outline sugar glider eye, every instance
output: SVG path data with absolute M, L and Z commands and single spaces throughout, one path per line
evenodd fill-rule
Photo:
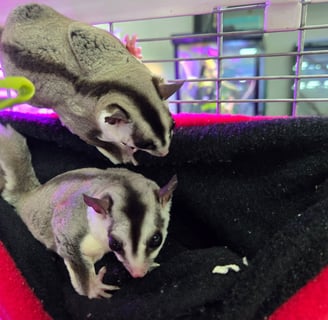
M 121 121 L 121 120 L 116 118 L 110 117 L 106 117 L 105 120 L 105 122 L 109 124 L 110 125 L 115 125 L 120 123 Z
M 122 242 L 118 241 L 115 237 L 111 236 L 109 238 L 109 246 L 112 251 L 117 252 L 119 253 L 123 251 L 123 246 Z
M 129 116 L 119 105 L 114 104 L 110 106 L 109 109 L 112 108 L 114 109 L 111 114 L 105 117 L 104 121 L 110 125 L 115 125 L 123 123 L 130 123 Z
M 160 232 L 157 232 L 149 239 L 148 243 L 148 247 L 151 249 L 155 249 L 159 247 L 161 245 L 162 241 L 162 234 Z
M 154 150 L 156 149 L 156 145 L 151 141 L 146 141 L 142 142 L 137 142 L 135 143 L 136 145 L 139 149 L 150 150 Z

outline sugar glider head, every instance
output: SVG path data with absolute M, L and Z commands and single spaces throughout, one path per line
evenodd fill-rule
M 130 163 L 137 164 L 134 155 L 136 151 L 141 150 L 156 156 L 164 156 L 168 154 L 174 123 L 165 100 L 178 90 L 183 83 L 165 83 L 160 77 L 153 75 L 149 69 L 128 51 L 126 47 L 114 36 L 103 30 L 76 22 L 71 22 L 68 27 L 68 41 L 71 50 L 74 54 L 74 61 L 79 67 L 79 82 L 77 91 L 83 95 L 96 98 L 95 109 L 92 101 L 92 114 L 88 114 L 88 118 L 92 118 L 92 125 L 88 133 L 88 142 L 95 145 L 100 151 L 114 163 Z
M 96 212 L 106 214 L 110 206 L 109 214 L 111 219 L 107 234 L 108 244 L 110 251 L 114 252 L 117 258 L 121 262 L 132 277 L 137 278 L 145 276 L 147 272 L 153 269 L 156 265 L 155 260 L 161 249 L 167 236 L 167 230 L 170 217 L 169 213 L 171 205 L 172 194 L 177 185 L 177 177 L 173 176 L 169 182 L 161 188 L 151 180 L 137 178 L 125 183 L 124 188 L 117 192 L 112 192 L 108 199 L 100 199 L 86 198 L 88 206 L 93 207 Z
M 116 146 L 119 154 L 115 157 L 115 154 L 110 154 L 105 148 L 97 147 L 102 153 L 115 163 L 132 163 L 136 165 L 137 163 L 134 157 L 135 152 L 139 150 L 144 151 L 152 155 L 161 157 L 168 154 L 174 126 L 174 122 L 167 106 L 166 99 L 177 91 L 181 87 L 182 83 L 164 83 L 154 77 L 149 89 L 144 91 L 135 89 L 130 86 L 117 86 L 117 88 L 113 88 L 113 83 L 111 90 L 100 98 L 97 105 L 97 120 L 100 133 L 98 137 L 100 140 L 110 142 Z

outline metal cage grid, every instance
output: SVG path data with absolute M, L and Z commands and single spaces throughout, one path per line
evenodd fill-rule
M 193 85 L 200 86 L 205 83 L 211 83 L 215 88 L 215 96 L 205 102 L 215 104 L 215 113 L 222 113 L 222 105 L 226 103 L 241 104 L 253 103 L 257 110 L 263 110 L 255 114 L 274 115 L 289 115 L 293 116 L 302 115 L 299 111 L 300 104 L 304 107 L 315 111 L 308 114 L 322 115 L 328 114 L 326 103 L 328 99 L 328 45 L 319 47 L 306 48 L 307 40 L 307 33 L 319 31 L 323 32 L 328 29 L 328 24 L 316 23 L 310 24 L 307 18 L 308 9 L 316 5 L 328 5 L 328 3 L 314 3 L 310 1 L 302 0 L 293 2 L 293 8 L 289 2 L 273 7 L 271 1 L 263 3 L 234 6 L 219 6 L 207 13 L 215 18 L 216 23 L 214 32 L 194 32 L 188 35 L 188 39 L 198 39 L 214 39 L 217 52 L 216 56 L 203 56 L 184 58 L 171 55 L 158 57 L 151 50 L 143 62 L 151 67 L 155 65 L 168 65 L 167 69 L 175 70 L 168 75 L 162 75 L 169 81 L 185 81 L 184 86 Z M 223 50 L 223 44 L 225 40 L 251 37 L 253 36 L 260 37 L 263 50 L 254 53 L 240 54 L 225 54 Z M 237 75 L 233 76 L 224 75 L 222 71 L 224 62 L 236 59 L 250 59 L 256 58 L 262 66 L 258 74 L 250 76 Z M 225 16 L 237 12 L 241 16 L 246 16 L 251 10 L 257 10 L 262 16 L 262 25 L 255 28 L 239 30 L 226 30 L 224 26 Z M 217 66 L 215 75 L 210 77 L 179 77 L 178 66 L 181 63 L 196 61 L 200 63 L 208 60 L 213 60 Z M 222 83 L 227 82 L 235 83 L 249 81 L 255 83 L 258 94 L 261 87 L 262 92 L 255 97 L 234 97 L 224 98 L 222 94 Z M 143 47 L 151 44 L 153 48 L 162 42 L 173 44 L 186 37 L 177 30 L 176 34 L 157 37 L 143 37 L 142 33 L 138 31 L 138 43 Z M 184 98 L 177 95 L 169 101 L 171 112 L 181 112 L 183 104 L 204 104 L 204 98 Z M 316 65 L 312 71 L 303 72 L 304 57 L 313 57 L 314 55 L 323 56 L 323 65 L 317 65 L 321 72 L 316 72 Z M 105 23 L 102 27 L 115 34 L 125 24 L 139 23 L 140 20 L 132 19 Z M 287 51 L 284 46 L 280 51 L 279 37 L 284 37 L 284 34 L 292 35 L 292 44 Z M 314 87 L 321 94 L 309 97 L 302 95 L 302 88 L 307 85 Z M 158 20 L 164 29 L 167 17 L 159 17 L 154 18 L 149 17 L 143 21 L 151 26 L 151 21 Z M 291 9 L 290 19 L 280 19 L 279 12 Z M 198 16 L 199 11 L 187 16 L 193 19 Z M 186 16 L 180 15 L 171 19 L 178 19 Z M 328 43 L 328 37 L 319 40 Z M 283 70 L 279 70 L 279 65 L 284 65 Z M 287 59 L 287 63 L 282 63 L 283 59 Z M 326 9 L 322 9 L 323 15 Z
M 328 101 L 328 94 L 323 93 L 326 97 L 302 97 L 300 93 L 302 81 L 313 81 L 317 83 L 325 83 L 327 89 L 322 91 L 328 92 L 328 49 L 305 49 L 306 39 L 306 32 L 328 29 L 328 24 L 316 24 L 310 25 L 307 20 L 307 14 L 309 7 L 316 4 L 309 1 L 301 1 L 295 4 L 299 13 L 294 20 L 291 26 L 282 25 L 277 28 L 275 23 L 269 25 L 268 21 L 279 20 L 279 10 L 269 10 L 270 2 L 229 7 L 217 7 L 208 13 L 216 16 L 216 32 L 204 33 L 196 33 L 187 36 L 194 39 L 215 38 L 218 55 L 216 57 L 178 58 L 178 57 L 163 59 L 154 58 L 142 60 L 147 64 L 162 63 L 160 64 L 170 63 L 176 65 L 181 62 L 192 61 L 204 61 L 210 59 L 215 60 L 217 65 L 216 77 L 196 78 L 173 78 L 168 80 L 173 82 L 182 80 L 186 83 L 196 83 L 213 82 L 216 90 L 216 98 L 207 100 L 207 102 L 216 104 L 215 113 L 221 113 L 221 104 L 233 102 L 237 104 L 250 103 L 263 105 L 263 115 L 298 115 L 298 107 L 301 102 L 309 105 L 317 103 L 324 103 Z M 265 47 L 262 52 L 252 54 L 234 55 L 225 55 L 222 49 L 224 40 L 231 38 L 243 38 L 253 36 L 259 36 L 263 39 L 270 35 L 281 35 L 286 33 L 293 34 L 295 44 L 291 50 L 286 51 L 268 52 Z M 289 58 L 289 70 L 283 74 L 269 74 L 269 72 L 262 72 L 254 76 L 247 76 L 229 77 L 222 75 L 222 65 L 225 60 L 238 59 L 248 59 L 257 58 L 265 65 L 267 59 L 276 59 L 278 65 L 280 58 Z M 234 12 L 246 12 L 250 10 L 260 10 L 263 15 L 263 25 L 260 29 L 229 31 L 224 30 L 224 15 Z M 262 97 L 252 98 L 232 98 L 226 99 L 222 98 L 221 90 L 223 81 L 255 81 L 257 87 L 264 86 L 264 93 Z M 304 56 L 327 55 L 327 70 L 323 73 L 304 74 L 301 70 Z M 169 41 L 173 42 L 183 39 L 186 35 L 174 35 L 166 37 L 138 38 L 140 45 L 151 42 Z M 276 92 L 272 98 L 266 90 L 270 83 L 285 81 L 286 92 Z M 201 103 L 205 101 L 197 99 L 175 99 L 170 99 L 170 104 L 178 106 L 188 103 Z M 328 114 L 328 108 L 318 111 L 313 114 L 320 115 Z M 115 23 L 109 23 L 109 30 L 115 33 Z M 283 112 L 274 106 L 283 104 Z M 271 111 L 266 107 L 271 104 Z M 177 113 L 180 107 L 176 107 Z M 276 46 L 279 47 L 279 41 Z

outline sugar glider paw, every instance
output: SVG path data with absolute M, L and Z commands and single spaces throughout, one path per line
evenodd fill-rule
M 89 290 L 88 297 L 89 299 L 96 298 L 111 298 L 112 294 L 111 294 L 106 291 L 111 291 L 120 289 L 119 287 L 111 285 L 104 284 L 103 282 L 103 278 L 106 272 L 106 268 L 105 266 L 100 269 L 98 273 L 92 280 L 90 284 L 90 288 Z

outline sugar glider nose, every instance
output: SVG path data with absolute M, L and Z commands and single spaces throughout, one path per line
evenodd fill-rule
M 135 269 L 137 270 L 131 270 L 131 272 L 130 273 L 133 278 L 140 278 L 144 277 L 147 272 L 146 270 L 141 270 Z
M 169 150 L 167 149 L 161 149 L 157 150 L 155 153 L 154 151 L 154 155 L 161 157 L 165 157 L 169 152 Z
M 162 150 L 164 151 L 160 151 L 159 153 L 161 157 L 167 156 L 166 155 L 170 152 L 167 150 Z

